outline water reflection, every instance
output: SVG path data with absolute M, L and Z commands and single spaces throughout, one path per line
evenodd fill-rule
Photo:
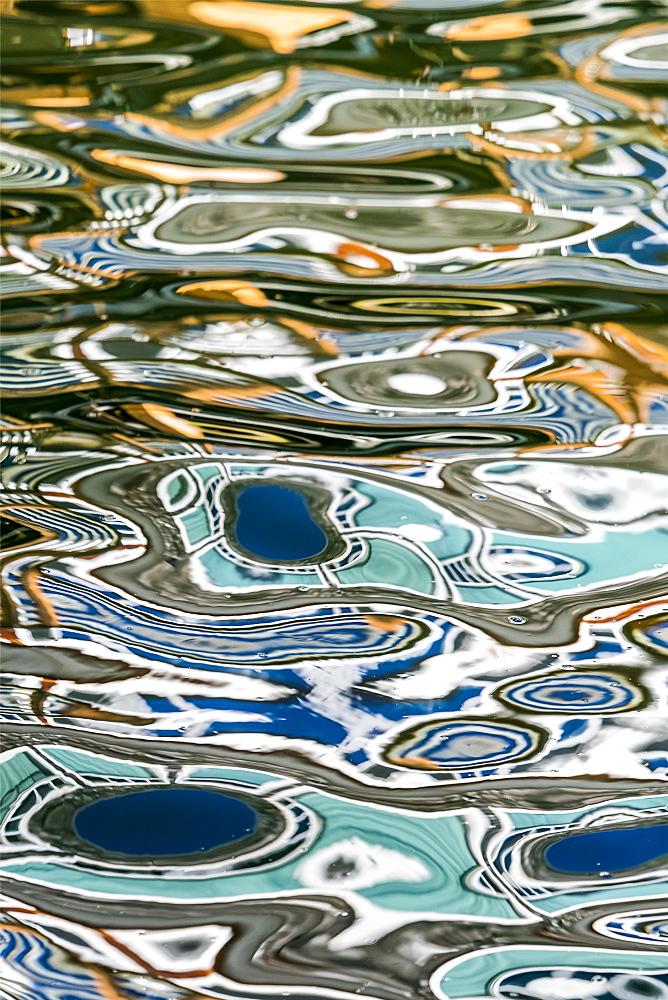
M 0 830 L 6 920 L 0 933 L 8 996 L 29 1000 L 372 997 L 378 1000 L 633 1000 L 668 997 L 666 662 L 668 537 L 665 430 L 667 409 L 665 5 L 657 0 L 555 3 L 417 0 L 345 3 L 154 0 L 6 0 L 3 45 L 4 510 L 4 681 L 0 696 L 7 746 Z

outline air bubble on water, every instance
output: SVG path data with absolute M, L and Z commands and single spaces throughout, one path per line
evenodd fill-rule
M 511 615 L 507 617 L 507 621 L 513 624 L 525 624 L 527 621 L 527 619 L 521 616 L 517 615 Z
M 599 877 L 604 878 L 610 877 L 610 872 L 608 871 L 601 871 L 598 873 Z
M 345 213 L 345 217 L 349 219 L 353 219 L 357 218 L 358 214 L 357 209 L 353 206 L 351 206 L 346 209 Z
M 546 487 L 538 487 L 536 491 L 540 494 L 547 494 L 551 493 L 551 489 Z
M 479 493 L 472 493 L 471 495 L 473 499 L 484 501 L 488 499 L 488 498 L 485 494 Z
M 300 591 L 304 592 L 309 590 L 309 587 L 305 585 L 301 585 L 296 588 Z

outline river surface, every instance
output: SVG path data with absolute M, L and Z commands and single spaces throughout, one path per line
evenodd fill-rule
M 662 0 L 371 0 L 354 3 L 151 0 L 4 0 L 2 88 L 5 339 L 4 774 L 0 821 L 5 919 L 0 929 L 3 998 L 10 1000 L 492 1000 L 666 1000 L 668 996 L 668 709 L 666 693 L 668 537 L 667 3 Z

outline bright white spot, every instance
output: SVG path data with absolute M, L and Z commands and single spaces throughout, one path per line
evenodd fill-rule
M 427 542 L 431 542 L 439 540 L 442 536 L 442 531 L 438 528 L 432 526 L 416 523 L 410 523 L 400 526 L 399 531 L 402 535 L 414 541 Z
M 420 882 L 429 878 L 429 872 L 419 859 L 385 848 L 378 844 L 369 844 L 356 836 L 330 845 L 316 852 L 297 867 L 296 876 L 304 887 L 331 890 L 338 887 L 353 890 L 395 881 L 406 882 Z
M 446 388 L 446 384 L 440 377 L 424 373 L 403 372 L 390 375 L 387 380 L 388 385 L 397 391 L 405 394 L 431 396 L 443 392 Z
M 554 976 L 532 980 L 526 987 L 537 1000 L 587 1000 L 607 992 L 607 982 L 587 982 L 585 980 L 568 977 Z

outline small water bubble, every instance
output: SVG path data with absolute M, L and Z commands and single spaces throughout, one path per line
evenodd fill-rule
M 507 617 L 507 622 L 518 625 L 527 623 L 527 619 L 521 616 L 517 615 L 511 615 Z
M 268 654 L 260 652 L 258 655 L 261 658 L 266 658 Z
M 309 590 L 309 587 L 305 585 L 301 585 L 296 588 L 300 591 L 304 592 Z
M 481 501 L 485 501 L 488 499 L 487 495 L 480 493 L 472 493 L 471 495 L 473 499 L 479 500 Z
M 546 487 L 540 487 L 536 489 L 539 494 L 549 494 L 551 493 L 551 489 Z
M 248 320 L 248 324 L 253 327 L 259 327 L 264 325 L 265 321 L 264 317 L 256 316 L 257 317 L 252 317 Z
M 608 871 L 599 871 L 598 876 L 602 878 L 606 878 L 610 877 L 610 872 Z
M 344 214 L 347 219 L 356 219 L 358 216 L 358 210 L 353 206 L 349 206 L 346 210 Z

